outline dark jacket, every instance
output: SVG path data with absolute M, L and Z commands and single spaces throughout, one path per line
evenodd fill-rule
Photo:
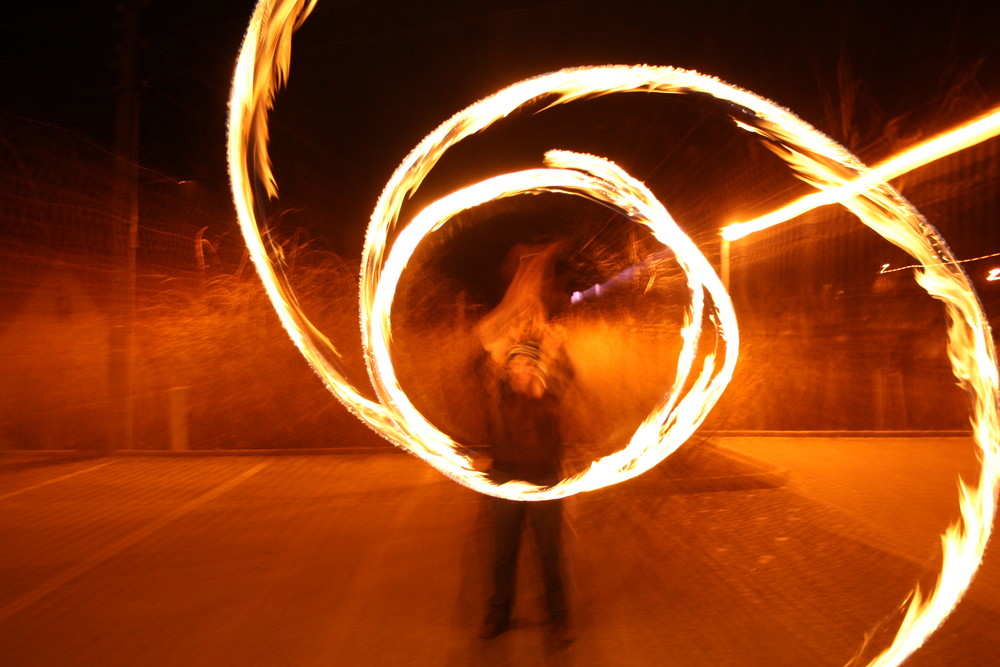
M 553 392 L 546 392 L 541 398 L 535 399 L 513 393 L 505 384 L 500 384 L 498 404 L 492 416 L 490 426 L 492 465 L 491 476 L 497 484 L 513 480 L 520 480 L 540 485 L 553 485 L 561 479 L 562 440 L 559 425 L 559 400 Z

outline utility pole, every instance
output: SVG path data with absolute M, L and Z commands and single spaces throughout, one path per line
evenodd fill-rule
M 138 244 L 138 168 L 139 114 L 138 69 L 140 0 L 121 0 L 118 5 L 120 38 L 117 55 L 118 80 L 115 103 L 115 161 L 113 201 L 114 211 L 114 258 L 116 273 L 111 325 L 109 384 L 113 405 L 112 426 L 107 449 L 134 449 L 134 397 L 136 282 L 136 252 Z

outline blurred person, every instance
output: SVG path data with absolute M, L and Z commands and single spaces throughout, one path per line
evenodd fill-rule
M 492 462 L 489 473 L 494 483 L 521 481 L 551 487 L 562 479 L 562 436 L 560 430 L 560 410 L 564 384 L 573 375 L 564 351 L 562 330 L 549 321 L 549 308 L 555 298 L 554 259 L 559 246 L 516 247 L 511 255 L 516 259 L 516 270 L 501 303 L 480 322 L 478 331 L 491 371 L 488 382 L 491 396 L 488 424 Z M 525 528 L 530 524 L 540 558 L 548 618 L 554 637 L 563 644 L 572 641 L 562 550 L 562 500 L 518 501 L 489 497 L 487 501 L 493 525 L 492 586 L 480 637 L 493 638 L 509 629 L 514 600 L 518 554 Z

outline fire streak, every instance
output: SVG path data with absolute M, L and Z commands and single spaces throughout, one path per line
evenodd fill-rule
M 832 188 L 807 195 L 780 208 L 750 221 L 728 225 L 720 232 L 726 240 L 733 241 L 789 220 L 821 206 L 843 202 L 867 191 L 882 182 L 890 180 L 922 166 L 1000 135 L 1000 106 L 982 117 L 959 126 L 908 149 L 866 172 L 860 177 Z
M 658 463 L 695 430 L 729 379 L 736 359 L 737 332 L 729 301 L 713 271 L 643 185 L 606 160 L 565 152 L 548 153 L 547 167 L 490 179 L 438 200 L 401 229 L 390 249 L 389 234 L 397 227 L 404 198 L 418 189 L 424 177 L 451 146 L 540 97 L 552 106 L 612 92 L 702 93 L 724 102 L 737 127 L 758 134 L 783 149 L 779 155 L 803 179 L 853 212 L 862 222 L 921 262 L 915 280 L 943 304 L 948 318 L 949 350 L 954 374 L 970 394 L 972 433 L 983 458 L 977 487 L 960 484 L 961 521 L 943 534 L 944 560 L 938 585 L 926 598 L 916 589 L 898 635 L 872 665 L 897 665 L 922 644 L 960 600 L 982 558 L 993 520 L 1000 467 L 997 364 L 989 328 L 971 285 L 936 231 L 885 180 L 914 167 L 891 161 L 870 172 L 847 151 L 787 111 L 752 94 L 695 72 L 663 67 L 601 67 L 564 70 L 517 83 L 453 116 L 423 140 L 406 158 L 388 182 L 373 212 L 364 246 L 361 279 L 361 321 L 365 360 L 380 403 L 366 399 L 345 379 L 337 351 L 296 306 L 290 288 L 280 280 L 259 233 L 254 208 L 253 181 L 263 182 L 269 197 L 277 194 L 267 152 L 267 115 L 276 92 L 287 79 L 293 32 L 313 10 L 316 0 L 261 0 L 251 21 L 238 60 L 231 94 L 228 150 L 234 201 L 248 249 L 280 318 L 292 339 L 332 393 L 359 417 L 391 441 L 417 455 L 453 479 L 485 493 L 530 501 L 562 496 L 627 479 Z M 586 473 L 546 489 L 527 484 L 495 486 L 455 451 L 455 442 L 428 424 L 409 402 L 396 381 L 388 352 L 389 318 L 395 284 L 416 244 L 457 212 L 491 199 L 536 191 L 568 192 L 610 203 L 638 223 L 649 226 L 686 267 L 692 298 L 676 384 L 623 450 L 595 462 Z M 715 354 L 706 354 L 695 380 L 686 382 L 695 357 L 706 290 L 715 308 L 720 339 L 729 343 L 721 369 L 715 369 Z M 933 152 L 915 161 L 938 159 Z M 997 113 L 981 122 L 997 123 Z M 966 145 L 983 140 L 968 136 Z
M 390 334 L 389 314 L 396 287 L 406 263 L 422 238 L 462 211 L 496 199 L 521 194 L 557 192 L 579 195 L 614 207 L 638 223 L 649 227 L 657 239 L 671 249 L 688 278 L 692 300 L 682 338 L 684 342 L 678 362 L 676 380 L 665 398 L 639 428 L 627 447 L 592 464 L 587 471 L 549 488 L 522 483 L 508 483 L 499 487 L 479 488 L 489 480 L 476 479 L 472 487 L 488 493 L 527 500 L 545 500 L 597 488 L 636 476 L 658 463 L 687 440 L 715 404 L 731 378 L 737 357 L 738 335 L 732 305 L 713 268 L 646 188 L 608 160 L 564 151 L 550 151 L 546 156 L 547 169 L 537 169 L 502 175 L 452 193 L 424 209 L 400 233 L 385 264 L 372 302 L 371 341 L 372 377 L 379 395 L 412 425 L 419 424 L 419 432 L 446 442 L 447 437 L 425 420 L 405 396 L 390 369 L 382 366 L 391 362 L 388 345 Z M 691 387 L 687 387 L 691 369 L 697 359 L 706 290 L 716 307 L 713 319 L 724 339 L 725 361 L 716 373 L 714 354 L 705 355 L 701 371 Z

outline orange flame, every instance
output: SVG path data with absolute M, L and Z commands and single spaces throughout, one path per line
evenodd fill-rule
M 241 227 L 252 258 L 288 334 L 332 393 L 372 428 L 457 481 L 483 493 L 524 500 L 541 500 L 593 489 L 638 475 L 667 456 L 697 428 L 731 377 L 739 338 L 729 298 L 709 264 L 644 186 L 607 160 L 561 151 L 546 154 L 547 167 L 497 176 L 435 201 L 400 230 L 390 249 L 387 239 L 398 223 L 402 204 L 450 147 L 536 99 L 551 98 L 550 106 L 613 92 L 702 93 L 726 102 L 736 125 L 783 147 L 780 157 L 805 181 L 831 194 L 875 231 L 919 260 L 918 284 L 944 303 L 948 317 L 949 353 L 955 375 L 972 397 L 971 424 L 983 461 L 978 487 L 960 486 L 961 521 L 943 535 L 944 561 L 938 585 L 926 598 L 916 589 L 898 635 L 872 665 L 897 665 L 922 644 L 960 600 L 981 560 L 994 516 L 997 481 L 1000 474 L 997 364 L 989 328 L 971 285 L 938 234 L 886 181 L 904 163 L 869 172 L 847 151 L 787 111 L 766 100 L 696 72 L 664 67 L 602 67 L 564 70 L 517 83 L 453 116 L 417 145 L 390 178 L 372 214 L 363 251 L 360 300 L 364 355 L 379 402 L 367 400 L 344 378 L 337 351 L 296 306 L 290 289 L 279 279 L 259 233 L 254 210 L 253 179 L 263 182 L 270 197 L 277 193 L 268 158 L 266 117 L 275 93 L 288 77 L 292 33 L 314 8 L 315 0 L 261 0 L 251 21 L 236 67 L 230 104 L 229 159 L 233 194 Z M 496 198 L 541 191 L 564 192 L 605 202 L 651 230 L 658 239 L 674 251 L 685 268 L 692 297 L 675 384 L 625 448 L 592 464 L 586 472 L 546 489 L 521 482 L 495 486 L 455 451 L 455 442 L 429 424 L 410 403 L 395 379 L 388 350 L 392 298 L 400 276 L 418 243 L 459 211 Z M 699 373 L 689 382 L 690 368 L 695 364 L 706 290 L 712 300 L 720 338 L 730 345 L 718 370 L 714 353 L 705 355 Z
M 338 352 L 327 338 L 321 334 L 296 306 L 291 290 L 280 280 L 260 234 L 254 206 L 253 181 L 263 182 L 270 197 L 276 196 L 277 190 L 267 151 L 267 116 L 277 90 L 287 81 L 290 63 L 292 32 L 300 26 L 316 4 L 316 0 L 296 0 L 285 2 L 262 0 L 256 8 L 243 41 L 233 79 L 229 112 L 228 160 L 231 185 L 238 218 L 248 250 L 276 312 L 293 341 L 333 394 L 367 423 L 384 426 L 388 438 L 392 432 L 392 420 L 382 406 L 365 398 L 345 379 Z
M 527 500 L 546 500 L 598 488 L 642 474 L 678 448 L 697 429 L 728 383 L 735 367 L 738 336 L 732 304 L 709 263 L 646 188 L 611 162 L 599 158 L 562 151 L 552 151 L 545 156 L 549 168 L 524 171 L 495 177 L 452 193 L 424 209 L 399 234 L 384 265 L 372 301 L 370 327 L 366 344 L 372 366 L 372 379 L 379 395 L 417 432 L 434 443 L 446 439 L 410 403 L 391 370 L 388 342 L 391 335 L 389 314 L 396 287 L 408 260 L 422 239 L 462 211 L 498 198 L 546 191 L 577 194 L 621 210 L 638 223 L 648 226 L 656 238 L 672 249 L 687 274 L 692 300 L 682 337 L 684 342 L 675 382 L 665 398 L 639 428 L 625 448 L 592 464 L 588 470 L 548 488 L 522 483 L 510 483 L 492 488 L 480 488 L 488 479 L 467 485 L 491 494 Z M 726 354 L 722 368 L 716 372 L 714 354 L 706 355 L 700 374 L 688 388 L 691 367 L 697 358 L 704 304 L 703 291 L 711 294 L 720 331 L 726 338 Z
M 829 203 L 841 203 L 865 224 L 921 262 L 914 279 L 931 295 L 944 303 L 948 319 L 949 353 L 954 375 L 971 396 L 971 422 L 974 439 L 981 453 L 982 467 L 977 486 L 971 487 L 959 479 L 960 520 L 942 534 L 943 564 L 936 587 L 926 596 L 916 588 L 893 644 L 869 664 L 874 665 L 897 665 L 923 644 L 927 637 L 938 628 L 964 594 L 980 564 L 991 533 L 1000 474 L 1000 428 L 997 360 L 990 328 L 971 283 L 939 234 L 886 181 L 926 164 L 1000 135 L 1000 107 L 984 115 L 907 150 L 868 171 L 853 159 L 839 161 L 838 172 L 800 153 L 793 166 L 802 178 L 821 190 L 750 221 L 730 225 L 722 229 L 722 237 L 729 242 L 784 222 L 812 209 Z
M 789 220 L 821 206 L 838 203 L 857 196 L 882 182 L 891 180 L 912 170 L 1000 135 L 1000 106 L 980 118 L 970 121 L 901 152 L 855 179 L 834 187 L 805 196 L 753 220 L 728 225 L 720 232 L 726 240 L 733 241 Z
M 482 493 L 527 500 L 540 500 L 565 496 L 628 479 L 655 465 L 682 444 L 703 420 L 731 378 L 737 357 L 738 333 L 730 302 L 713 270 L 643 185 L 607 161 L 556 151 L 547 156 L 551 169 L 511 174 L 467 188 L 432 205 L 399 234 L 392 247 L 391 263 L 386 238 L 397 221 L 403 198 L 414 191 L 446 149 L 541 95 L 557 95 L 556 104 L 608 92 L 642 90 L 649 86 L 648 74 L 659 75 L 663 92 L 682 92 L 693 82 L 733 90 L 701 74 L 666 68 L 605 68 L 565 71 L 516 84 L 455 116 L 423 140 L 391 177 L 372 215 L 363 252 L 360 300 L 364 355 L 379 402 L 370 401 L 346 380 L 336 349 L 296 306 L 290 288 L 281 281 L 262 241 L 254 211 L 250 161 L 272 197 L 276 190 L 266 151 L 266 116 L 275 92 L 287 80 L 291 35 L 316 3 L 262 1 L 255 11 L 237 63 L 230 106 L 229 152 L 231 177 L 239 221 L 253 260 L 282 322 L 301 352 L 332 393 L 365 422 L 395 444 L 411 452 L 455 480 Z M 430 424 L 409 402 L 395 378 L 388 349 L 392 296 L 403 267 L 419 241 L 457 211 L 474 204 L 458 203 L 461 196 L 476 199 L 478 191 L 492 191 L 491 198 L 540 190 L 568 192 L 605 201 L 651 229 L 698 274 L 689 279 L 693 295 L 676 384 L 623 450 L 597 461 L 586 472 L 548 488 L 518 482 L 496 486 L 456 450 L 457 444 Z M 715 370 L 715 354 L 704 356 L 698 378 L 684 387 L 698 353 L 704 289 L 710 292 L 723 341 L 729 346 L 721 369 Z M 550 186 L 538 179 L 555 178 Z

